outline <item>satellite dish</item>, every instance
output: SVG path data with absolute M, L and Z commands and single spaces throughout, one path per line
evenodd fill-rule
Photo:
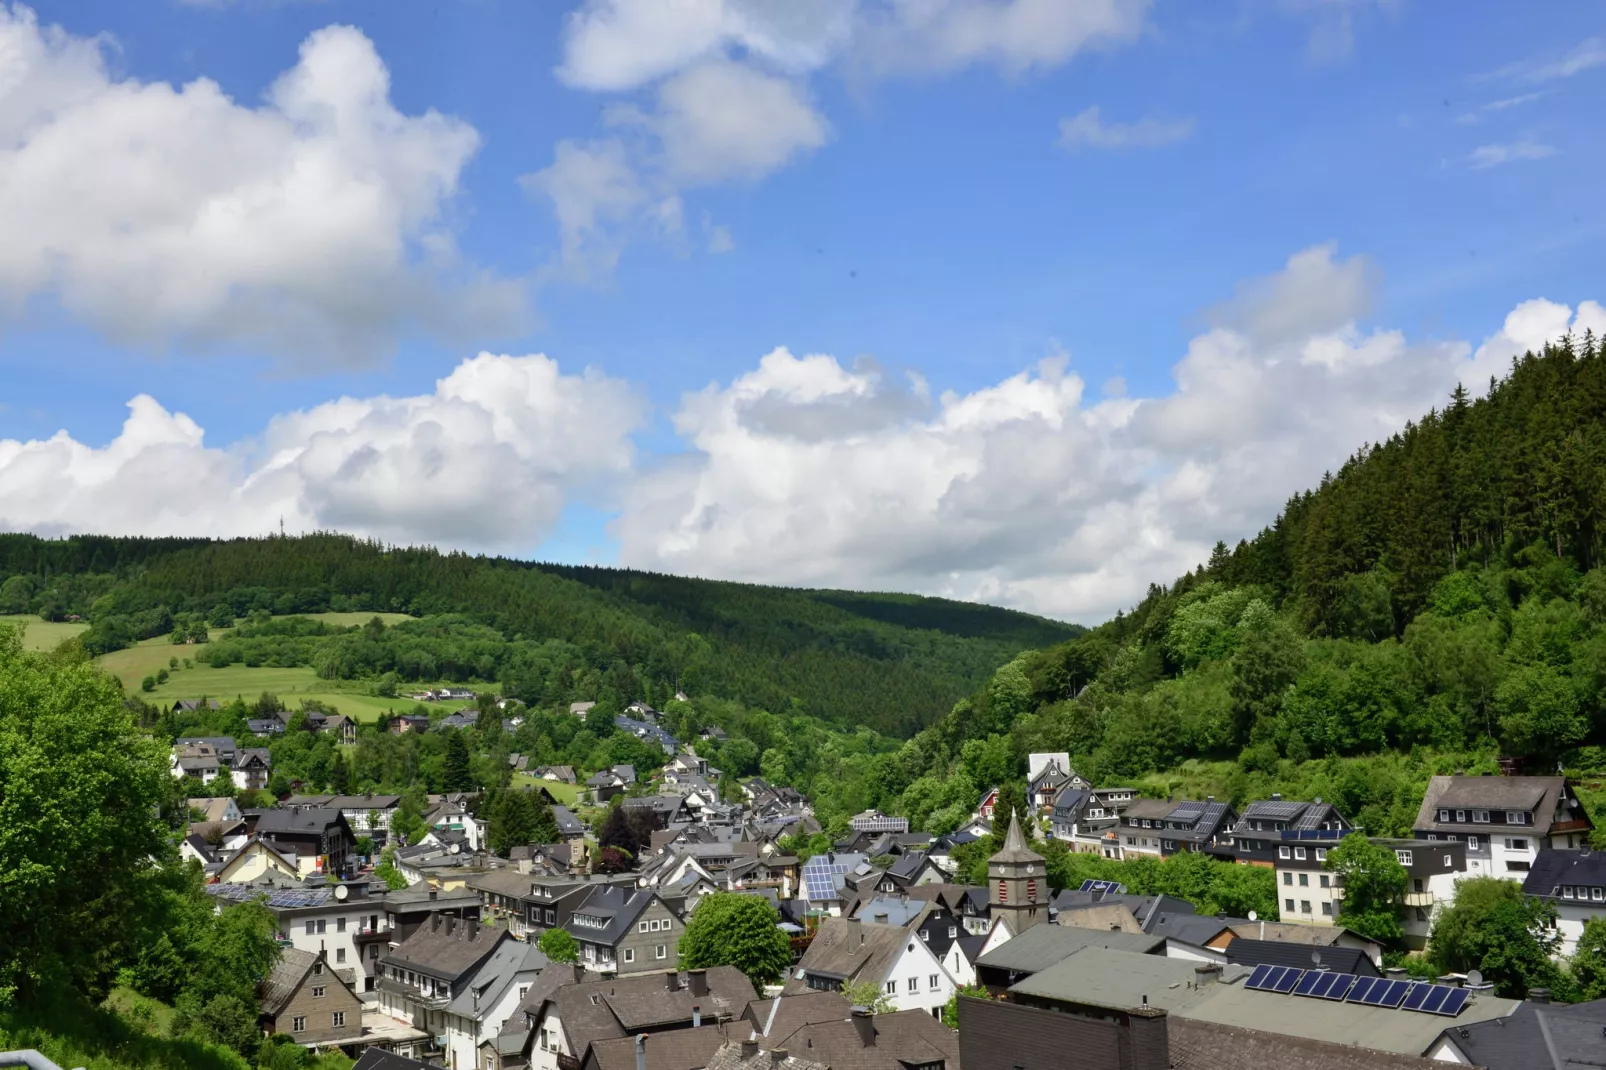
M 1313 950 L 1310 955 L 1312 963 L 1319 966 L 1322 960 L 1320 952 L 1316 950 Z
M 348 892 L 348 888 L 344 885 L 337 885 L 334 889 L 333 893 L 336 900 L 343 901 L 347 898 Z
M 1467 973 L 1466 981 L 1468 985 L 1479 985 L 1483 983 L 1483 976 L 1479 970 L 1473 969 Z
M 1248 913 L 1248 919 L 1252 922 L 1258 920 L 1258 913 L 1254 910 L 1250 910 Z

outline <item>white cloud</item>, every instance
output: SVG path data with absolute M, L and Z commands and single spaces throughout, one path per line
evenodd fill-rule
M 1491 376 L 1502 377 L 1509 373 L 1512 359 L 1528 352 L 1537 352 L 1548 342 L 1570 333 L 1580 337 L 1588 330 L 1592 330 L 1597 338 L 1606 337 L 1606 308 L 1594 301 L 1582 301 L 1575 312 L 1566 305 L 1539 298 L 1521 302 L 1507 316 L 1500 330 L 1485 340 L 1478 348 L 1462 379 L 1469 389 L 1481 394 L 1486 391 Z
M 736 242 L 729 226 L 722 224 L 715 224 L 710 213 L 704 211 L 702 221 L 703 229 L 706 235 L 706 250 L 713 255 L 720 255 L 732 252 L 736 249 Z
M 1365 442 L 1381 440 L 1444 400 L 1459 380 L 1481 393 L 1489 364 L 1573 328 L 1606 327 L 1606 311 L 1587 301 L 1577 313 L 1546 302 L 1521 306 L 1475 354 L 1466 342 L 1413 342 L 1396 330 L 1361 328 L 1369 309 L 1373 272 L 1359 257 L 1342 262 L 1322 246 L 1296 254 L 1278 274 L 1243 286 L 1174 366 L 1174 389 L 1159 397 L 1089 396 L 1082 379 L 1057 358 L 973 392 L 932 397 L 922 381 L 889 378 L 872 364 L 845 366 L 830 356 L 771 351 L 751 372 L 684 398 L 675 425 L 691 450 L 643 473 L 627 497 L 617 527 L 622 561 L 632 566 L 756 581 L 913 590 L 988 601 L 1094 622 L 1139 599 L 1149 582 L 1171 579 L 1207 558 L 1215 539 L 1233 542 L 1270 522 L 1291 492 L 1311 486 Z
M 281 516 L 289 530 L 338 529 L 399 542 L 426 542 L 478 550 L 529 551 L 554 525 L 566 500 L 623 475 L 634 462 L 629 434 L 640 425 L 646 408 L 628 384 L 598 374 L 566 375 L 547 357 L 481 355 L 463 362 L 428 394 L 411 397 L 344 398 L 274 418 L 259 437 L 226 449 L 205 446 L 202 429 L 183 413 L 171 413 L 149 396 L 135 397 L 120 434 L 102 449 L 85 445 L 63 431 L 45 441 L 0 440 L 0 529 L 47 533 L 190 534 L 224 536 L 276 531 Z
M 1485 169 L 1512 162 L 1543 159 L 1557 154 L 1558 150 L 1551 145 L 1525 140 L 1502 144 L 1489 144 L 1477 147 L 1469 156 L 1468 163 L 1474 169 Z
M 950 72 L 975 64 L 990 64 L 1011 75 L 1058 65 L 1087 48 L 1130 43 L 1142 33 L 1150 0 L 898 0 L 883 3 L 863 5 L 860 24 L 853 46 L 857 65 L 879 74 Z
M 618 259 L 620 239 L 615 229 L 643 209 L 652 200 L 629 160 L 623 143 L 613 139 L 582 143 L 567 140 L 557 144 L 554 162 L 543 170 L 519 178 L 526 191 L 549 198 L 558 222 L 561 243 L 560 264 L 570 280 L 581 281 L 609 273 Z
M 1172 119 L 1145 117 L 1131 123 L 1103 122 L 1099 106 L 1093 105 L 1072 117 L 1061 119 L 1059 142 L 1061 147 L 1071 150 L 1083 147 L 1116 150 L 1159 147 L 1188 139 L 1194 131 L 1194 121 L 1189 118 Z
M 659 90 L 657 114 L 649 120 L 662 142 L 666 170 L 673 181 L 685 185 L 714 183 L 734 178 L 757 179 L 781 167 L 797 155 L 822 146 L 828 135 L 828 126 L 806 101 L 799 86 L 786 79 L 766 75 L 747 66 L 726 61 L 709 61 L 685 71 L 664 82 Z
M 1537 91 L 1487 102 L 1472 111 L 1459 116 L 1456 121 L 1463 125 L 1474 125 L 1482 121 L 1487 114 L 1501 112 L 1533 102 L 1546 96 L 1549 91 Z
M 103 61 L 100 42 L 39 25 L 32 10 L 0 4 L 0 303 L 19 314 L 29 300 L 44 294 L 121 344 L 262 349 L 288 358 L 366 361 L 386 352 L 403 329 L 420 328 L 450 336 L 470 327 L 497 330 L 516 326 L 525 306 L 520 286 L 473 272 L 459 263 L 445 219 L 464 167 L 480 142 L 472 126 L 439 114 L 403 115 L 390 103 L 388 72 L 367 37 L 349 27 L 329 27 L 306 38 L 297 64 L 273 83 L 260 107 L 242 107 L 204 77 L 181 87 L 112 77 Z
M 1606 39 L 1598 36 L 1584 40 L 1560 59 L 1533 66 L 1524 73 L 1529 81 L 1547 81 L 1567 78 L 1606 63 Z

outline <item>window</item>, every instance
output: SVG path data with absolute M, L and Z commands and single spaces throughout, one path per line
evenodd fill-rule
M 307 935 L 314 935 L 316 932 L 316 924 L 314 920 L 310 919 L 305 922 L 305 930 Z
M 1331 886 L 1330 881 L 1330 876 L 1326 874 L 1322 874 L 1319 878 L 1319 885 L 1323 888 L 1328 888 Z
M 347 950 L 344 948 L 340 948 L 336 950 L 336 959 L 337 963 L 342 964 L 346 962 Z
M 1488 810 L 1475 810 L 1473 813 L 1473 823 L 1489 823 L 1490 819 Z
M 1480 842 L 1479 837 L 1475 836 L 1469 836 L 1467 840 L 1468 851 L 1475 851 L 1479 850 Z
M 1136 846 L 1136 838 L 1128 836 L 1126 838 L 1126 842 L 1128 846 Z
M 951 939 L 957 937 L 957 927 L 951 924 L 948 928 L 948 937 Z
M 1417 893 L 1422 893 L 1424 890 L 1424 884 L 1422 879 L 1417 878 L 1413 880 L 1413 891 Z
M 1574 899 L 1574 890 L 1570 885 L 1562 888 L 1562 897 L 1565 899 Z
M 368 957 L 372 960 L 376 960 L 378 957 L 378 944 L 370 945 L 369 950 L 368 948 L 369 953 Z
M 1293 882 L 1293 873 L 1284 870 L 1283 875 L 1283 884 L 1287 886 L 1291 886 Z
M 326 993 L 326 988 L 322 986 L 318 986 L 312 988 L 312 998 L 323 998 Z
M 1525 851 L 1528 849 L 1527 840 L 1524 838 L 1508 838 L 1506 842 L 1507 848 L 1512 850 Z
M 1441 822 L 1447 822 L 1450 820 L 1449 811 L 1446 809 L 1440 809 L 1438 812 L 1438 820 Z
M 320 975 L 323 971 L 323 963 L 321 959 L 319 961 L 315 962 L 313 970 L 314 975 Z
M 661 921 L 661 929 L 666 932 L 672 928 L 673 920 L 667 918 Z
M 1603 889 L 1599 887 L 1590 888 L 1591 897 L 1590 895 L 1592 901 L 1601 901 L 1603 898 Z
M 526 996 L 530 986 L 528 985 L 522 985 L 518 987 L 518 999 L 521 1000 Z
M 1294 848 L 1294 857 L 1298 860 L 1305 860 L 1307 857 L 1307 849 L 1302 846 Z
M 1321 905 L 1321 911 L 1324 916 L 1332 916 L 1333 912 L 1333 906 L 1331 902 L 1323 902 Z
M 666 958 L 667 950 L 667 946 L 662 944 L 656 945 L 655 952 L 655 958 L 661 960 Z
M 1521 825 L 1525 824 L 1526 816 L 1523 812 L 1506 811 L 1506 823 L 1512 825 Z
M 632 963 L 635 959 L 635 952 L 633 948 L 625 948 L 623 951 L 623 961 L 627 963 Z
M 345 1022 L 345 1011 L 332 1012 L 331 1018 L 332 1020 L 332 1027 L 338 1028 L 344 1026 Z
M 555 925 L 555 909 L 545 909 L 545 922 L 549 925 Z
M 1399 849 L 1395 852 L 1399 864 L 1403 866 L 1410 866 L 1414 863 L 1411 850 Z
M 644 920 L 638 923 L 638 933 L 644 933 L 648 931 L 648 922 Z
M 1285 911 L 1288 913 L 1293 913 L 1295 909 L 1295 901 L 1291 898 L 1285 899 Z
M 928 976 L 928 985 L 931 990 L 936 991 L 939 987 L 939 975 L 934 974 Z
M 1299 873 L 1299 885 L 1303 887 L 1309 887 L 1308 874 L 1304 873 Z
M 346 932 L 347 918 L 342 917 L 336 920 L 336 932 Z
M 907 990 L 910 993 L 918 992 L 918 979 L 915 977 L 909 977 L 906 982 Z
M 321 935 L 326 932 L 326 921 L 320 918 L 317 922 L 317 933 Z
M 886 994 L 891 995 L 896 995 L 896 985 L 895 981 L 888 981 L 885 985 Z
M 1250 850 L 1249 840 L 1240 840 L 1238 843 L 1238 849 L 1242 852 L 1246 852 Z
M 920 936 L 922 941 L 929 943 L 929 931 L 925 930 L 920 930 Z
M 1455 812 L 1456 816 L 1455 819 L 1457 823 L 1465 823 L 1467 819 L 1465 810 L 1457 809 Z
M 304 1032 L 306 1029 L 306 1018 L 303 1016 L 296 1016 L 292 1018 L 292 1032 Z
M 1312 913 L 1311 902 L 1307 900 L 1302 900 L 1300 904 L 1300 909 L 1301 913 L 1306 914 Z
M 1291 856 L 1290 848 L 1286 846 L 1280 846 L 1278 849 L 1278 855 L 1280 859 L 1289 859 Z

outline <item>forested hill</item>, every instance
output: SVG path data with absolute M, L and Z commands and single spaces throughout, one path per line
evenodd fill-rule
M 404 678 L 492 678 L 526 701 L 550 706 L 597 698 L 620 706 L 637 698 L 662 704 L 678 689 L 781 712 L 798 710 L 836 722 L 905 736 L 947 711 L 1000 664 L 1024 649 L 1048 646 L 1080 633 L 1082 629 L 1007 610 L 923 597 L 788 589 L 680 578 L 614 569 L 564 567 L 379 545 L 330 533 L 303 537 L 219 541 L 92 537 L 46 540 L 26 535 L 0 535 L 0 613 L 36 613 L 50 620 L 79 614 L 94 625 L 85 640 L 98 652 L 174 630 L 174 618 L 371 610 L 447 618 L 435 630 L 435 646 L 448 651 L 426 664 L 394 666 Z M 328 674 L 348 675 L 349 666 L 330 666 Z
M 911 740 L 878 780 L 883 806 L 940 825 L 965 809 L 982 787 L 1021 776 L 1030 751 L 1068 751 L 1078 769 L 1098 782 L 1135 781 L 1151 792 L 1216 793 L 1239 802 L 1275 791 L 1334 800 L 1376 834 L 1408 830 L 1429 774 L 1492 769 L 1507 756 L 1537 771 L 1563 766 L 1584 778 L 1587 799 L 1606 779 L 1606 413 L 1606 352 L 1587 334 L 1522 358 L 1477 401 L 1461 391 L 1387 441 L 1365 447 L 1314 490 L 1294 496 L 1272 526 L 1167 585 L 1156 584 L 1136 607 L 1080 637 L 1010 661 L 954 712 Z

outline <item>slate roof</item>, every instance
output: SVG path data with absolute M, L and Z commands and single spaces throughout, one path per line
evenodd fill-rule
M 1161 918 L 1196 913 L 1196 907 L 1189 902 L 1164 895 L 1142 896 L 1129 894 L 1065 889 L 1056 895 L 1050 903 L 1052 909 L 1059 912 L 1073 911 L 1086 906 L 1119 904 L 1126 907 L 1146 932 L 1151 932 Z
M 585 826 L 567 807 L 560 805 L 553 805 L 550 809 L 555 820 L 560 834 L 565 836 L 582 835 L 587 831 Z
M 1164 950 L 1164 937 L 1039 924 L 992 949 L 977 960 L 977 965 L 1033 974 L 1058 964 L 1072 955 L 1089 948 L 1112 949 L 1144 956 L 1152 955 Z M 1187 960 L 1191 971 L 1195 960 Z
M 365 1048 L 362 1055 L 353 1066 L 351 1070 L 439 1070 L 430 1064 L 385 1051 L 374 1045 Z
M 1229 962 L 1252 967 L 1263 964 L 1310 969 L 1318 965 L 1311 955 L 1320 955 L 1319 967 L 1335 972 L 1375 977 L 1381 974 L 1363 949 L 1333 946 L 1313 950 L 1309 944 L 1285 943 L 1269 940 L 1234 938 L 1224 950 Z
M 855 915 L 861 921 L 883 923 L 907 928 L 911 924 L 932 908 L 929 901 L 891 896 L 877 896 L 861 903 Z
M 653 889 L 626 889 L 610 885 L 598 885 L 575 906 L 573 914 L 603 917 L 609 920 L 604 927 L 579 926 L 571 922 L 568 930 L 580 939 L 599 944 L 614 945 L 633 928 L 636 919 L 657 896 Z
M 1201 948 L 1223 933 L 1230 931 L 1232 924 L 1236 922 L 1247 923 L 1247 919 L 1224 919 L 1209 915 L 1185 914 L 1160 914 L 1147 932 L 1153 935 L 1171 938 Z M 1309 964 L 1309 947 L 1303 949 L 1306 955 L 1305 964 Z
M 806 1024 L 845 1019 L 851 1015 L 852 1005 L 840 992 L 809 991 L 798 994 L 750 1001 L 741 1017 L 751 1025 L 752 1031 L 762 1037 L 779 1037 L 787 1035 Z
M 645 1048 L 646 1070 L 703 1070 L 709 1060 L 728 1040 L 727 1030 L 718 1025 L 709 1024 L 697 1028 L 670 1030 L 647 1035 Z M 601 1070 L 636 1070 L 636 1038 L 631 1036 L 599 1041 L 592 1044 L 584 1065 Z
M 1529 872 L 1523 883 L 1523 892 L 1528 896 L 1560 897 L 1562 887 L 1606 887 L 1606 853 L 1587 849 L 1565 850 L 1542 848 L 1538 852 Z
M 386 961 L 403 965 L 449 981 L 454 981 L 475 967 L 503 941 L 511 938 L 507 930 L 481 924 L 477 921 L 436 914 L 403 942 L 384 957 Z
M 1245 807 L 1232 831 L 1234 837 L 1276 835 L 1276 829 L 1254 829 L 1253 821 L 1284 823 L 1287 830 L 1298 831 L 1318 830 L 1328 824 L 1348 828 L 1349 824 L 1330 803 L 1276 799 L 1252 802 Z
M 1520 827 L 1537 838 L 1546 836 L 1557 817 L 1557 802 L 1565 789 L 1565 779 L 1559 776 L 1539 777 L 1470 777 L 1436 776 L 1431 778 L 1413 828 L 1417 831 L 1449 831 L 1486 836 L 1491 826 L 1507 827 L 1504 821 L 1504 810 L 1532 811 L 1534 823 Z M 1492 810 L 1490 823 L 1439 822 L 1437 812 L 1439 808 Z M 1574 798 L 1571 819 L 1564 813 L 1561 818 L 1587 822 L 1587 814 Z
M 1444 1031 L 1453 1044 L 1476 1065 L 1492 1070 L 1535 1070 L 1542 1067 L 1558 1070 L 1581 1070 L 1600 1067 L 1606 1059 L 1606 999 L 1567 1006 L 1522 1002 L 1508 1017 L 1449 1028 Z
M 475 973 L 469 982 L 447 1008 L 447 1012 L 471 1019 L 477 1019 L 492 1010 L 508 987 L 519 975 L 542 971 L 549 963 L 548 957 L 534 945 L 514 940 L 507 940 L 501 944 Z
M 1167 1023 L 1170 1065 L 1175 1070 L 1320 1070 L 1433 1070 L 1446 1064 L 1412 1055 L 1403 1055 L 1289 1036 L 1276 1032 L 1232 1027 L 1171 1016 Z
M 881 982 L 897 960 L 909 938 L 908 930 L 900 925 L 879 924 L 836 918 L 825 918 L 799 964 L 799 970 L 834 980 L 872 980 Z M 807 990 L 806 980 L 794 977 L 783 989 L 784 994 L 791 995 Z
M 314 953 L 293 948 L 284 948 L 281 953 L 279 960 L 261 985 L 260 994 L 262 1013 L 270 1017 L 277 1017 L 289 1003 L 319 957 Z
M 707 1064 L 707 1070 L 832 1070 L 824 1064 L 788 1053 L 782 1058 L 777 1058 L 775 1053 L 737 1043 L 731 1043 L 722 1047 L 711 1056 Z
M 897 1070 L 941 1061 L 946 1067 L 958 1068 L 960 1064 L 958 1036 L 924 1010 L 907 1010 L 873 1016 L 874 1043 L 866 1047 L 854 1020 L 842 1020 L 808 1024 L 783 1037 L 771 1036 L 760 1043 L 765 1048 L 780 1048 L 826 1065 L 833 1070 Z
M 542 1004 L 554 1010 L 577 1051 L 596 1041 L 625 1036 L 644 1029 L 691 1022 L 694 1004 L 698 1006 L 705 1022 L 734 1018 L 752 997 L 752 984 L 736 967 L 722 966 L 707 970 L 707 995 L 693 995 L 686 974 L 656 973 L 563 985 L 546 997 Z
M 1272 940 L 1283 943 L 1300 944 L 1321 947 L 1335 946 L 1346 936 L 1365 941 L 1370 945 L 1377 946 L 1376 942 L 1344 927 L 1284 922 L 1257 921 L 1251 922 L 1239 919 L 1229 919 L 1236 937 Z
M 1042 862 L 1044 857 L 1027 848 L 1017 815 L 1012 811 L 1009 826 L 1003 846 L 1000 851 L 989 858 L 989 862 L 1021 863 L 1030 862 Z
M 338 809 L 306 807 L 297 809 L 276 809 L 247 812 L 258 814 L 254 831 L 256 835 L 296 835 L 323 834 L 331 824 L 344 823 L 344 819 Z

